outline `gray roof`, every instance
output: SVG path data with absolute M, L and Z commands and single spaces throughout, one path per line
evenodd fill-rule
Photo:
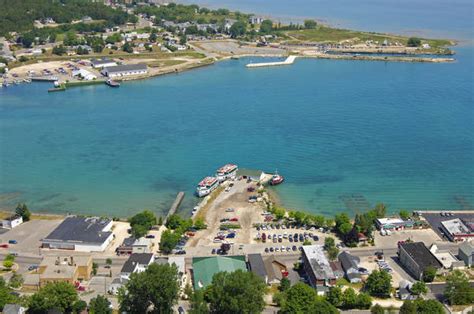
M 400 246 L 416 263 L 420 268 L 423 272 L 428 266 L 432 266 L 438 269 L 442 267 L 442 264 L 438 260 L 429 250 L 424 244 L 423 242 L 406 242 L 400 245 Z
M 136 267 L 137 264 L 142 265 L 148 265 L 150 264 L 153 257 L 153 253 L 135 253 L 130 255 L 130 256 L 123 266 L 121 270 L 122 273 L 130 273 L 134 271 Z
M 145 64 L 128 64 L 126 65 L 120 65 L 108 67 L 105 67 L 104 70 L 105 71 L 108 73 L 117 73 L 130 71 L 143 70 L 147 70 L 147 65 Z
M 21 308 L 21 305 L 19 304 L 6 304 L 3 309 L 3 313 L 6 314 L 17 314 L 22 312 L 20 312 Z
M 349 278 L 349 281 L 353 281 L 351 280 L 357 278 L 360 279 L 361 277 L 360 273 L 348 273 L 346 275 L 348 280 Z
M 92 59 L 91 62 L 93 65 L 99 65 L 106 64 L 111 62 L 115 62 L 114 61 L 108 58 L 104 58 L 100 59 Z
M 308 246 L 303 246 L 303 252 L 306 256 L 307 260 L 309 261 L 309 265 L 315 276 L 317 280 L 325 280 L 336 279 L 335 275 L 329 264 L 329 262 L 324 254 L 322 245 L 310 245 Z
M 45 238 L 42 240 L 46 242 L 51 241 L 60 241 L 72 243 L 89 243 L 100 244 L 107 240 L 112 233 L 113 232 L 104 232 L 103 229 L 109 224 L 111 220 L 107 218 L 89 217 L 84 217 L 72 216 L 66 218 L 62 223 Z
M 129 237 L 124 239 L 122 245 L 120 246 L 131 247 L 135 243 L 136 239 L 133 237 Z
M 267 276 L 267 272 L 262 258 L 261 254 L 249 254 L 248 257 L 248 262 L 250 270 L 251 271 L 257 275 L 265 280 L 266 280 Z
M 358 269 L 358 264 L 360 261 L 361 260 L 357 257 L 352 255 L 345 251 L 341 253 L 340 253 L 338 257 L 339 261 L 340 261 L 343 268 L 346 271 L 351 268 Z
M 464 254 L 468 256 L 473 255 L 474 251 L 474 245 L 471 243 L 466 241 L 462 243 L 461 243 L 459 247 L 459 250 L 463 252 Z

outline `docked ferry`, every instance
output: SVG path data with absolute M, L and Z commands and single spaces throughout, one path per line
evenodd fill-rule
M 215 177 L 207 177 L 200 181 L 196 189 L 196 192 L 197 196 L 202 197 L 207 196 L 219 186 L 219 182 L 217 178 Z
M 227 164 L 222 167 L 218 169 L 216 175 L 220 183 L 229 179 L 233 179 L 237 176 L 236 175 L 238 168 L 238 166 L 234 164 Z

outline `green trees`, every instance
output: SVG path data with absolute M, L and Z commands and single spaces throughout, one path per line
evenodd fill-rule
M 330 237 L 326 237 L 325 239 L 324 248 L 328 253 L 328 256 L 330 260 L 335 260 L 337 257 L 339 253 L 339 249 L 335 246 L 335 243 L 334 238 Z
M 58 55 L 62 55 L 66 53 L 67 51 L 66 47 L 62 45 L 56 45 L 58 46 L 54 46 L 52 50 L 52 53 Z
M 15 256 L 11 254 L 9 254 L 5 256 L 3 263 L 3 267 L 9 270 L 10 269 L 12 268 L 14 264 Z
M 18 301 L 18 298 L 14 295 L 11 294 L 12 290 L 11 289 L 6 283 L 3 277 L 0 277 L 0 310 L 3 310 L 4 306 L 9 303 L 14 303 Z
M 79 300 L 75 302 L 72 307 L 72 313 L 77 314 L 78 314 L 87 309 L 87 302 L 86 302 L 82 300 Z
M 246 31 L 247 25 L 245 22 L 241 21 L 237 21 L 230 27 L 229 32 L 232 38 L 236 38 L 240 36 L 245 35 Z
M 154 313 L 172 313 L 172 307 L 177 302 L 179 290 L 178 275 L 178 271 L 175 265 L 165 265 L 151 264 L 146 271 L 139 273 L 133 273 L 124 288 L 119 291 L 119 295 L 120 311 L 125 311 L 131 314 L 139 314 L 146 313 L 150 306 L 154 308 Z
M 287 277 L 283 277 L 280 282 L 279 291 L 283 292 L 287 290 L 291 287 L 291 283 L 289 279 Z
M 374 270 L 369 276 L 365 284 L 365 288 L 371 296 L 384 297 L 390 297 L 391 281 L 391 275 L 384 271 L 380 271 Z
M 212 283 L 207 290 L 207 296 L 209 301 L 211 313 L 258 313 L 262 312 L 265 306 L 264 297 L 266 286 L 264 282 L 256 275 L 252 272 L 245 272 L 240 270 L 231 273 L 225 272 L 219 272 L 213 276 Z
M 110 307 L 111 303 L 110 302 L 106 297 L 102 295 L 98 295 L 98 296 L 90 300 L 89 305 L 89 313 L 92 314 L 110 314 L 112 313 L 112 309 Z
M 371 307 L 370 312 L 371 310 L 371 314 L 384 314 L 385 312 L 384 308 L 378 304 L 375 304 L 375 305 Z
M 271 20 L 267 19 L 266 19 L 264 20 L 263 20 L 260 26 L 260 32 L 264 34 L 267 34 L 272 32 L 273 28 L 273 22 Z
M 307 29 L 315 29 L 317 25 L 317 22 L 314 20 L 305 20 L 304 23 L 304 27 Z
M 132 235 L 137 239 L 146 235 L 148 231 L 152 226 L 156 224 L 156 217 L 154 213 L 149 210 L 144 210 L 144 211 L 133 216 L 128 220 L 131 226 L 132 231 Z
M 335 307 L 325 300 L 317 296 L 317 294 L 315 290 L 309 286 L 303 283 L 297 283 L 285 292 L 283 293 L 281 303 L 281 313 L 302 313 L 331 314 L 335 314 L 339 312 Z
M 28 312 L 34 314 L 45 313 L 50 310 L 55 309 L 61 312 L 70 312 L 75 302 L 79 300 L 75 288 L 71 284 L 64 282 L 57 282 L 55 283 L 49 283 L 29 298 L 27 303 L 29 308 Z
M 328 292 L 326 295 L 326 300 L 330 303 L 336 307 L 341 307 L 343 303 L 343 296 L 341 287 L 337 286 L 332 286 L 334 287 L 330 287 Z
M 346 310 L 355 309 L 369 309 L 372 303 L 372 299 L 369 295 L 365 293 L 361 293 L 357 294 L 353 288 L 348 288 L 342 292 L 342 290 L 339 286 L 335 286 L 330 288 L 326 296 L 326 300 L 331 304 L 336 307 L 340 307 Z
M 419 38 L 414 37 L 410 37 L 407 42 L 407 46 L 410 47 L 419 47 L 421 44 L 421 39 Z
M 410 290 L 415 295 L 422 295 L 427 293 L 428 291 L 428 289 L 425 283 L 421 281 L 416 281 L 412 286 Z
M 125 52 L 129 53 L 133 53 L 133 46 L 129 43 L 128 42 L 126 43 L 122 46 L 122 50 Z
M 192 293 L 190 297 L 190 308 L 189 313 L 192 314 L 205 314 L 209 313 L 209 310 L 207 302 L 205 300 L 204 296 L 204 292 L 201 290 L 197 290 Z
M 422 280 L 425 282 L 433 282 L 434 279 L 436 275 L 437 269 L 432 266 L 428 266 L 423 272 L 422 276 Z
M 173 232 L 169 230 L 166 230 L 162 233 L 159 245 L 160 251 L 166 254 L 169 254 L 176 246 L 179 241 L 180 237 L 180 234 Z
M 20 288 L 22 285 L 24 281 L 23 277 L 21 274 L 13 273 L 9 281 L 9 286 L 12 288 Z
M 465 305 L 474 303 L 474 288 L 471 287 L 468 279 L 465 274 L 458 270 L 455 270 L 448 275 L 446 279 L 446 286 L 444 294 L 448 301 L 452 305 Z
M 357 308 L 360 309 L 368 309 L 371 307 L 372 303 L 372 298 L 366 293 L 359 293 L 357 297 Z
M 25 221 L 29 221 L 31 216 L 31 212 L 30 211 L 25 203 L 22 203 L 18 204 L 15 210 L 15 213 L 21 216 L 24 222 Z
M 399 213 L 400 218 L 402 218 L 404 220 L 408 220 L 410 217 L 410 213 L 406 210 L 401 210 Z
M 436 300 L 428 300 L 418 299 L 414 301 L 408 300 L 404 301 L 399 313 L 402 314 L 445 314 L 444 308 L 442 304 Z
M 207 225 L 205 223 L 203 218 L 197 218 L 194 223 L 194 227 L 199 230 L 206 229 L 207 227 Z

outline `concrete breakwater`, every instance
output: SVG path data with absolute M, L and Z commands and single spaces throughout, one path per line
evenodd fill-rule
M 263 67 L 276 66 L 288 65 L 293 64 L 297 56 L 291 55 L 287 57 L 286 60 L 278 62 L 271 62 L 255 63 L 251 63 L 246 65 L 246 67 L 251 68 Z

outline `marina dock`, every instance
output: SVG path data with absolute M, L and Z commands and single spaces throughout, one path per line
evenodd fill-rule
M 288 65 L 293 64 L 297 56 L 291 55 L 286 58 L 286 60 L 277 62 L 273 62 L 255 63 L 251 63 L 246 65 L 246 67 L 251 68 L 264 67 L 277 66 Z
M 31 80 L 34 81 L 42 81 L 51 82 L 58 81 L 58 77 L 56 76 L 42 76 L 40 77 L 31 77 Z
M 175 200 L 172 205 L 163 223 L 165 224 L 169 217 L 174 214 L 179 207 L 181 203 L 184 198 L 185 194 L 184 192 L 180 191 L 177 195 Z

